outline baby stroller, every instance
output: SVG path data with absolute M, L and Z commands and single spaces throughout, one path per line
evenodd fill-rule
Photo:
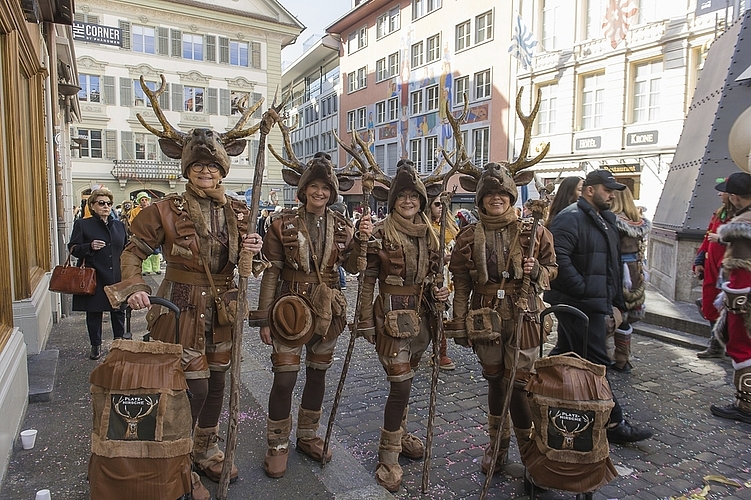
M 526 465 L 525 478 L 525 490 L 533 500 L 536 487 L 559 490 L 577 493 L 576 500 L 591 500 L 594 491 L 618 476 L 609 454 L 607 428 L 610 412 L 614 405 L 610 388 L 605 375 L 606 367 L 592 363 L 574 353 L 543 357 L 541 341 L 540 357 L 535 363 L 535 372 L 525 388 L 528 392 L 534 427 L 533 437 L 520 451 Z M 588 324 L 589 318 L 577 308 L 566 305 L 557 305 L 545 309 L 541 314 L 541 321 L 547 314 L 576 314 Z M 587 346 L 585 338 L 583 353 L 586 358 Z
M 150 297 L 151 302 L 168 308 L 175 314 L 176 344 L 115 339 L 104 362 L 94 369 L 90 377 L 93 411 L 92 453 L 90 458 L 88 474 L 92 499 L 125 500 L 166 500 L 191 497 L 191 414 L 185 377 L 181 365 L 182 348 L 179 342 L 179 309 L 169 301 L 156 297 Z M 126 331 L 130 332 L 130 307 L 126 312 Z

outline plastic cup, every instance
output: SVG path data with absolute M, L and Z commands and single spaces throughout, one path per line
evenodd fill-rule
M 45 489 L 37 491 L 36 496 L 36 500 L 51 500 L 51 496 L 50 491 L 49 489 Z
M 33 429 L 28 429 L 30 430 L 25 430 L 20 433 L 21 437 L 22 446 L 24 450 L 29 450 L 33 448 L 35 444 L 35 442 L 37 435 L 37 430 Z

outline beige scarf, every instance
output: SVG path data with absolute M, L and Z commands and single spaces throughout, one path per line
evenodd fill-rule
M 474 236 L 474 251 L 478 274 L 478 284 L 484 284 L 488 283 L 487 256 L 487 243 L 486 230 L 492 234 L 503 228 L 507 229 L 506 233 L 510 239 L 509 244 L 516 238 L 512 237 L 520 230 L 519 223 L 514 207 L 510 207 L 502 215 L 494 216 L 479 212 L 479 221 L 476 226 Z M 521 277 L 523 273 L 522 264 L 522 250 L 517 238 L 517 243 L 510 249 L 510 267 L 513 271 L 512 276 Z M 505 270 L 506 261 L 504 257 L 503 248 L 495 248 L 498 253 L 497 260 L 499 277 Z M 495 246 L 495 237 L 490 244 Z
M 405 265 L 405 282 L 409 283 L 411 277 L 414 275 L 412 282 L 415 284 L 421 284 L 425 279 L 428 273 L 429 265 L 428 238 L 429 225 L 417 216 L 414 220 L 409 220 L 401 216 L 397 211 L 392 211 L 389 217 L 400 237 L 400 243 L 404 253 Z M 417 255 L 414 255 L 414 244 L 406 238 L 409 236 L 417 238 Z
M 228 259 L 230 263 L 236 264 L 238 260 L 239 244 L 239 231 L 237 223 L 237 217 L 232 208 L 230 203 L 227 203 L 224 186 L 220 184 L 216 188 L 210 189 L 201 189 L 188 182 L 183 197 L 187 205 L 189 216 L 195 227 L 198 235 L 200 239 L 210 238 L 209 231 L 209 225 L 204 216 L 199 203 L 199 199 L 207 200 L 214 203 L 224 208 L 225 221 L 227 225 L 228 241 L 228 248 L 229 252 Z M 208 250 L 204 244 L 199 243 L 202 259 L 208 259 Z

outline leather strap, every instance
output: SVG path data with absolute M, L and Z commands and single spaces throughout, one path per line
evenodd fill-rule
M 300 364 L 300 356 L 292 353 L 277 352 L 271 354 L 272 361 L 273 366 L 292 366 Z
M 410 296 L 414 295 L 421 296 L 423 287 L 418 285 L 390 285 L 379 281 L 379 292 L 391 295 L 397 295 Z
M 304 284 L 312 283 L 317 284 L 320 282 L 317 274 L 311 273 L 306 273 L 285 267 L 282 269 L 281 276 L 282 280 L 291 282 L 300 283 L 306 283 Z
M 165 279 L 173 282 L 199 286 L 212 286 L 206 274 L 183 270 L 168 266 L 165 275 Z M 218 274 L 211 276 L 214 278 L 224 286 L 231 286 L 234 276 L 230 274 Z

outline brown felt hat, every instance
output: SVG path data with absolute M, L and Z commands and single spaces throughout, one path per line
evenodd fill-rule
M 273 337 L 283 344 L 294 347 L 304 344 L 314 335 L 314 320 L 311 306 L 307 300 L 297 295 L 285 295 L 276 299 L 271 306 L 269 316 L 269 326 Z

